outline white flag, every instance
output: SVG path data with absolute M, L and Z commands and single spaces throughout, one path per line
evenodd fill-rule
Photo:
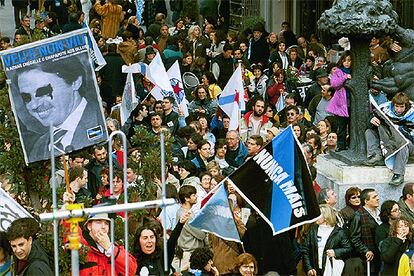
M 147 74 L 147 77 L 150 81 L 161 89 L 161 94 L 166 94 L 167 97 L 173 90 L 170 83 L 169 77 L 166 71 L 160 55 L 158 52 L 152 61 L 149 65 L 149 74 Z
M 218 100 L 219 107 L 230 117 L 230 123 L 229 130 L 237 130 L 239 121 L 239 111 L 244 109 L 244 91 L 242 75 L 241 69 L 240 65 L 234 72 L 229 80 L 227 84 L 224 88 Z
M 136 107 L 138 104 L 138 99 L 136 96 L 135 86 L 133 78 L 133 73 L 127 73 L 127 77 L 123 93 L 120 111 L 121 119 L 121 126 L 123 126 L 129 117 L 131 113 Z
M 0 203 L 1 201 L 0 208 L 0 231 L 6 231 L 7 229 L 14 220 L 19 218 L 28 217 L 33 217 L 19 204 L 5 191 L 1 188 L 0 189 Z
M 188 105 L 189 103 L 186 97 L 182 80 L 178 61 L 174 61 L 176 62 L 171 66 L 167 72 L 169 78 L 173 93 L 171 96 L 173 96 L 176 100 L 177 104 L 181 109 L 186 118 L 189 114 L 188 109 Z M 154 89 L 160 90 L 159 86 Z M 161 93 L 157 91 L 156 93 Z

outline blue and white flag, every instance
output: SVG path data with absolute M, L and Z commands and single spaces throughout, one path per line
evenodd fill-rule
M 237 130 L 239 123 L 240 111 L 245 109 L 243 79 L 242 75 L 241 66 L 239 65 L 237 69 L 236 69 L 221 93 L 221 94 L 218 100 L 218 103 L 221 109 L 228 115 L 230 119 L 230 123 L 229 130 Z
M 145 2 L 144 0 L 135 0 L 136 8 L 136 14 L 138 22 L 138 24 L 139 26 L 142 22 L 142 15 L 144 10 Z
M 236 190 L 249 204 L 271 227 L 274 235 L 281 233 L 298 226 L 316 221 L 320 213 L 309 170 L 307 165 L 300 145 L 294 135 L 292 128 L 288 127 L 263 148 L 254 156 L 247 161 L 229 177 L 235 185 Z
M 139 73 L 147 77 L 148 77 L 149 71 L 149 66 L 146 64 L 142 62 L 138 62 L 128 66 L 126 65 L 125 64 L 122 68 L 122 72 L 125 73 Z
M 211 197 L 203 206 L 189 223 L 190 225 L 203 231 L 211 233 L 223 239 L 237 242 L 241 242 L 239 233 L 238 232 L 236 224 L 234 220 L 232 211 L 229 204 L 228 195 L 224 185 L 224 180 Z
M 93 63 L 95 70 L 95 71 L 99 71 L 102 68 L 107 64 L 102 54 L 92 33 L 92 32 L 88 26 L 86 26 L 86 28 L 88 31 L 88 38 L 89 50 Z

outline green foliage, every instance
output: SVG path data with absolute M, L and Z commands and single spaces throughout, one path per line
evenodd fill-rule
M 252 29 L 253 29 L 254 26 L 258 24 L 263 24 L 261 25 L 265 26 L 265 21 L 263 17 L 259 16 L 250 16 L 246 17 L 243 17 L 242 20 L 241 24 L 242 26 L 242 31 L 244 31 L 249 28 Z
M 135 134 L 132 138 L 132 143 L 138 146 L 140 153 L 140 160 L 136 161 L 132 160 L 131 159 L 129 164 L 134 168 L 137 173 L 143 177 L 143 181 L 147 184 L 151 182 L 154 178 L 161 179 L 161 159 L 160 138 L 154 134 L 150 133 L 143 127 L 136 127 L 135 130 Z M 172 139 L 166 131 L 164 145 L 166 154 L 165 159 L 167 164 L 172 162 Z
M 49 162 L 45 161 L 37 162 L 26 166 L 16 124 L 9 99 L 8 88 L 4 87 L 0 92 L 1 119 L 0 126 L 0 140 L 2 143 L 2 150 L 0 156 L 0 175 L 5 176 L 12 184 L 12 191 L 14 191 L 22 196 L 22 205 L 32 206 L 35 210 L 35 214 L 50 204 L 44 205 L 44 201 L 49 199 L 51 194 L 50 188 L 47 183 L 50 176 L 50 169 Z
M 297 69 L 293 67 L 289 67 L 286 71 L 286 83 L 290 86 L 296 86 L 297 83 L 299 79 L 298 75 L 299 73 Z
M 17 201 L 31 213 L 35 216 L 41 213 L 52 211 L 52 196 L 49 182 L 51 171 L 50 161 L 41 161 L 26 166 L 16 124 L 8 95 L 8 87 L 0 89 L 0 180 L 11 184 L 10 192 L 14 194 Z M 156 199 L 157 187 L 153 179 L 161 179 L 161 167 L 160 142 L 159 137 L 142 128 L 136 128 L 136 134 L 132 140 L 133 144 L 137 145 L 142 156 L 138 159 L 130 158 L 127 164 L 140 176 L 136 186 L 128 189 L 128 202 L 152 200 Z M 144 217 L 152 215 L 156 212 L 152 209 L 145 209 L 128 213 L 129 221 L 129 237 L 130 251 L 132 248 L 135 231 L 141 225 Z M 61 275 L 70 275 L 70 251 L 64 249 L 63 239 L 65 234 L 63 227 L 59 225 L 59 264 Z M 54 247 L 53 238 L 53 226 L 52 222 L 42 223 L 42 232 L 38 238 L 48 254 L 53 258 Z M 115 226 L 115 235 L 120 244 L 124 244 L 124 224 L 122 218 L 117 216 Z M 172 138 L 167 134 L 165 139 L 166 157 L 166 162 L 172 162 Z M 79 254 L 81 263 L 85 261 L 87 248 L 82 247 Z M 65 188 L 59 188 L 57 192 L 57 198 L 61 199 Z M 123 203 L 122 195 L 117 202 Z M 86 207 L 90 206 L 90 202 L 86 202 Z

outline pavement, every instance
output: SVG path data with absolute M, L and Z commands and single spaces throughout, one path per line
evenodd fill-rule
M 0 7 L 0 31 L 2 36 L 4 36 L 8 37 L 12 39 L 14 35 L 15 30 L 14 21 L 14 12 L 13 7 L 11 3 L 11 0 L 5 0 L 5 5 L 4 7 Z

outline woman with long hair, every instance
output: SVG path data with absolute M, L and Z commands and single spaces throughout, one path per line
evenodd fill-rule
M 223 48 L 226 43 L 226 38 L 225 34 L 222 30 L 218 30 L 211 33 L 210 34 L 211 45 L 210 48 L 207 49 L 207 56 L 211 58 L 214 58 L 223 53 Z
M 332 207 L 326 204 L 320 205 L 321 214 L 321 218 L 314 224 L 310 228 L 304 239 L 302 247 L 302 258 L 304 270 L 308 276 L 322 275 L 327 265 L 329 265 L 326 261 L 327 257 L 344 260 L 350 256 L 352 249 L 351 243 L 348 238 L 344 230 L 340 228 L 336 225 L 336 214 Z
M 188 107 L 188 109 L 190 113 L 194 113 L 197 117 L 198 114 L 204 114 L 210 121 L 216 110 L 217 106 L 217 101 L 210 98 L 208 91 L 208 87 L 207 87 L 203 85 L 200 85 L 195 88 L 194 94 L 195 100 L 191 101 Z
M 360 197 L 361 189 L 357 187 L 351 187 L 346 190 L 345 197 L 345 202 L 346 206 L 340 211 L 340 215 L 344 218 L 346 226 L 347 225 L 349 225 L 353 219 L 357 210 L 361 208 L 361 202 Z
M 217 97 L 222 91 L 222 89 L 217 85 L 217 81 L 214 75 L 211 71 L 205 71 L 203 75 L 202 76 L 202 81 L 203 85 L 207 86 L 209 91 L 210 98 L 213 99 L 217 99 Z
M 193 58 L 194 61 L 196 57 L 202 56 L 200 57 L 206 57 L 206 50 L 209 46 L 209 40 L 203 37 L 201 29 L 198 25 L 194 25 L 189 28 L 186 43 L 186 48 L 191 54 Z
M 389 236 L 389 232 L 392 222 L 401 217 L 401 212 L 399 206 L 397 202 L 393 200 L 387 200 L 382 203 L 380 211 L 380 218 L 382 222 L 383 223 L 376 227 L 375 232 L 375 241 L 378 247 L 383 240 Z
M 164 272 L 164 256 L 163 251 L 164 249 L 161 244 L 161 237 L 159 234 L 159 230 L 155 229 L 152 224 L 146 224 L 136 230 L 135 239 L 133 246 L 133 254 L 136 259 L 138 264 L 137 273 L 139 275 L 155 275 L 159 276 L 170 275 L 170 272 Z M 190 212 L 184 212 L 171 234 L 167 244 L 168 252 L 167 254 L 169 262 L 169 266 L 171 267 L 171 262 L 173 258 L 178 238 L 185 223 L 190 216 Z
M 388 237 L 380 244 L 379 249 L 384 266 L 383 267 L 382 275 L 402 275 L 398 273 L 400 259 L 403 254 L 408 248 L 412 241 L 412 237 L 411 226 L 407 220 L 403 218 L 394 220 L 390 227 L 389 237 Z

